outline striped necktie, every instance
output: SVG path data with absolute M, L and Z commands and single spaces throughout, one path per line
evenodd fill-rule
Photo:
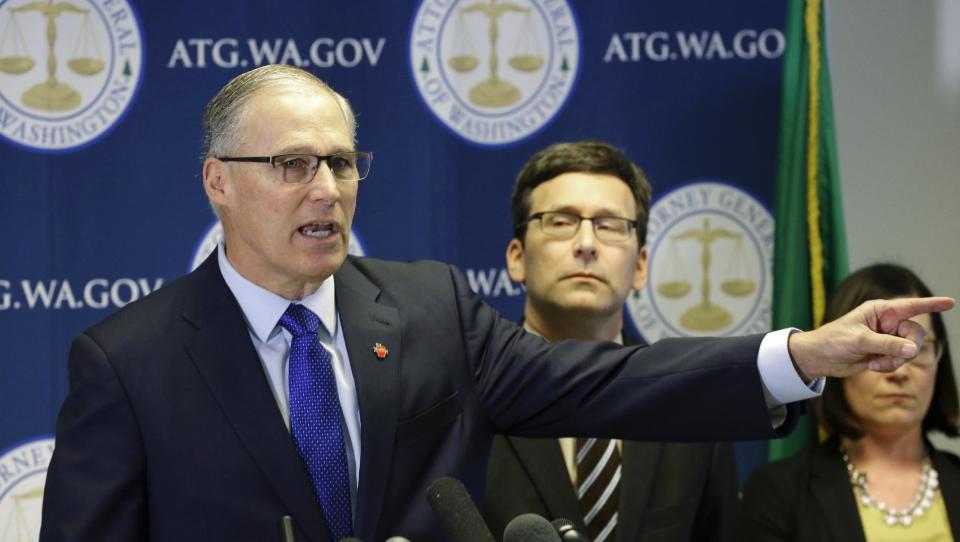
M 621 458 L 614 439 L 576 438 L 577 493 L 584 515 L 584 521 L 592 542 L 602 542 L 615 539 L 616 527 L 618 518 L 619 484 L 621 473 Z
M 289 358 L 289 404 L 291 432 L 321 508 L 333 541 L 352 536 L 352 513 L 347 459 L 341 424 L 341 411 L 330 354 L 320 343 L 318 335 L 320 320 L 313 312 L 299 304 L 290 304 L 278 323 L 293 335 Z

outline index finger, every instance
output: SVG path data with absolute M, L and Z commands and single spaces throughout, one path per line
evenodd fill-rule
M 948 297 L 924 297 L 922 298 L 901 298 L 879 301 L 877 311 L 880 320 L 886 324 L 892 324 L 909 319 L 921 314 L 935 312 L 940 312 L 952 309 L 955 304 L 955 299 Z

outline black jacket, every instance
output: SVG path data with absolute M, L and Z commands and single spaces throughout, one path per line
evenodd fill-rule
M 666 541 L 710 541 L 717 542 L 734 540 L 738 485 L 733 443 L 674 443 L 623 441 L 618 522 L 616 541 L 622 542 L 648 540 Z M 583 515 L 557 439 L 536 439 L 499 435 L 494 439 L 487 475 L 484 515 L 499 540 L 507 524 L 521 513 L 535 513 L 551 520 L 563 517 L 575 522 L 583 529 Z M 637 344 L 636 340 L 625 335 L 625 344 Z
M 809 448 L 790 458 L 758 467 L 752 472 L 744 487 L 740 524 L 742 541 L 857 542 L 865 541 L 854 492 L 839 450 L 839 439 L 831 438 L 825 442 Z M 954 540 L 960 540 L 960 458 L 950 453 L 931 449 L 931 460 L 939 475 L 940 486 L 945 503 Z

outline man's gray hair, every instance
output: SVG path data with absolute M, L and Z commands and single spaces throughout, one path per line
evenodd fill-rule
M 356 123 L 355 116 L 349 102 L 320 79 L 309 72 L 294 66 L 273 64 L 259 67 L 241 74 L 229 81 L 206 106 L 204 117 L 204 136 L 202 150 L 202 159 L 225 155 L 233 150 L 239 142 L 241 124 L 243 120 L 246 105 L 252 95 L 258 91 L 270 87 L 297 82 L 315 86 L 330 93 L 340 108 L 344 116 L 351 140 L 356 141 Z

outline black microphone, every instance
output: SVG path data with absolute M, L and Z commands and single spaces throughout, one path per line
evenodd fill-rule
M 494 538 L 463 484 L 457 479 L 445 477 L 435 480 L 429 487 L 426 495 L 427 501 L 440 521 L 446 535 L 455 542 L 494 542 Z
M 504 531 L 503 542 L 563 542 L 557 530 L 548 520 L 536 514 L 530 513 L 526 513 L 516 517 L 508 523 Z
M 563 542 L 589 542 L 589 538 L 585 534 L 578 530 L 576 524 L 570 520 L 565 518 L 558 518 L 551 522 L 553 526 L 559 534 Z

